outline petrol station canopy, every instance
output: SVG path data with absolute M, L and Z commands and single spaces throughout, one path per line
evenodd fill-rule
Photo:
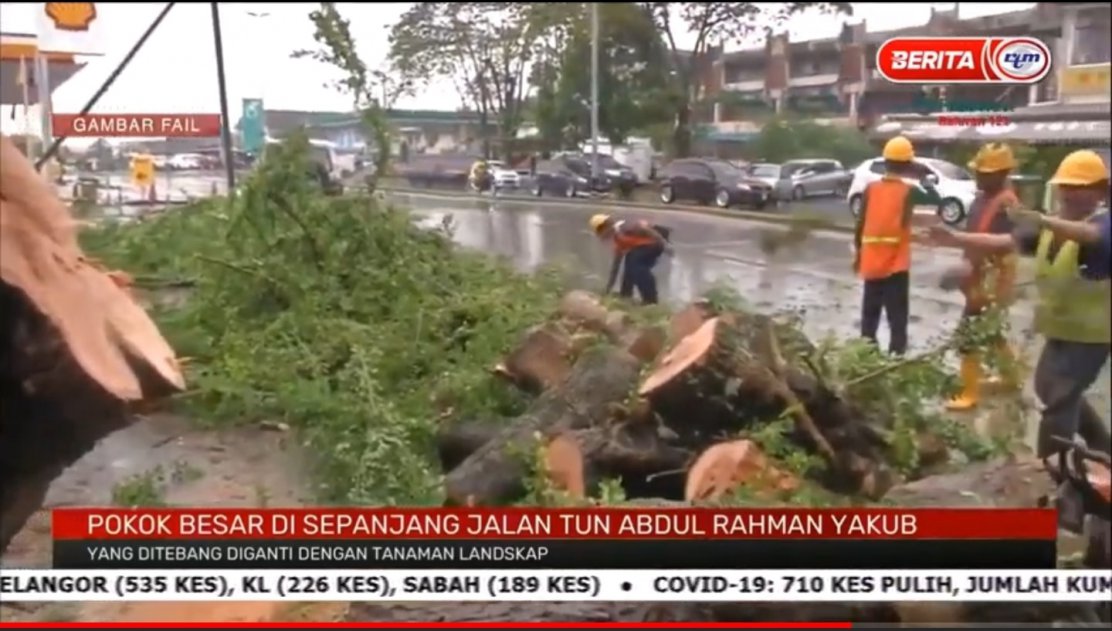
M 106 30 L 103 19 L 97 12 L 97 3 L 5 3 L 0 28 L 0 105 L 36 105 L 40 100 L 37 61 L 39 55 L 49 63 L 48 80 L 51 91 L 63 84 L 84 67 L 81 57 L 103 55 Z

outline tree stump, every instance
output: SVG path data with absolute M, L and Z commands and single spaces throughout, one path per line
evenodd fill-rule
M 130 423 L 129 405 L 182 390 L 185 384 L 174 353 L 145 312 L 111 276 L 85 258 L 77 244 L 75 223 L 53 191 L 39 176 L 6 136 L 0 139 L 0 329 L 0 476 L 4 481 L 0 507 L 0 548 L 4 547 L 33 512 L 38 509 L 51 481 L 106 435 Z
M 568 379 L 558 387 L 543 393 L 525 414 L 516 419 L 489 442 L 469 456 L 449 473 L 446 479 L 446 497 L 448 505 L 496 505 L 514 501 L 525 491 L 524 480 L 529 471 L 528 460 L 534 456 L 537 438 L 545 439 L 573 430 L 586 428 L 609 419 L 612 404 L 625 400 L 635 388 L 640 363 L 626 352 L 611 348 L 597 348 L 585 353 L 576 363 Z

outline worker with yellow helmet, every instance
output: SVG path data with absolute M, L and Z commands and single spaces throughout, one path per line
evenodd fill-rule
M 881 180 L 869 184 L 864 191 L 862 209 L 857 219 L 854 244 L 855 250 L 854 270 L 862 278 L 864 285 L 861 321 L 861 336 L 875 342 L 881 316 L 886 315 L 890 332 L 889 352 L 902 355 L 906 351 L 908 342 L 909 300 L 910 283 L 909 278 L 912 219 L 915 205 L 937 205 L 942 202 L 931 182 L 916 182 L 913 145 L 907 138 L 901 136 L 891 139 L 884 148 L 885 174 Z
M 612 291 L 620 269 L 623 273 L 619 293 L 622 297 L 631 298 L 635 288 L 644 304 L 656 304 L 658 300 L 657 285 L 653 270 L 661 255 L 672 251 L 669 243 L 670 229 L 641 220 L 619 220 L 607 214 L 596 214 L 589 219 L 589 227 L 600 240 L 611 241 L 614 253 L 606 287 L 605 293 Z
M 1112 453 L 1112 436 L 1100 414 L 1085 400 L 1084 393 L 1098 378 L 1112 347 L 1112 281 L 1110 277 L 1110 257 L 1112 253 L 1112 230 L 1107 209 L 1109 169 L 1099 155 L 1091 150 L 1071 152 L 1061 163 L 1049 184 L 1059 187 L 1060 216 L 1047 216 L 1037 212 L 1015 209 L 1011 214 L 1018 227 L 1012 235 L 960 232 L 933 226 L 930 237 L 938 244 L 955 246 L 981 254 L 1017 252 L 1034 256 L 1039 297 L 1035 313 L 1035 327 L 1046 340 L 1035 369 L 1034 387 L 1044 406 L 1038 434 L 1037 454 L 1045 460 L 1063 451 L 1053 438 L 1057 437 L 1072 442 L 1079 433 L 1091 449 Z
M 970 207 L 966 228 L 967 232 L 1010 235 L 1014 228 L 1009 213 L 1019 207 L 1019 201 L 1009 183 L 1009 176 L 1017 164 L 1013 151 L 1007 144 L 990 143 L 983 146 L 968 165 L 975 175 L 978 193 Z M 968 251 L 962 266 L 947 274 L 947 280 L 957 280 L 965 294 L 966 302 L 961 326 L 965 327 L 994 306 L 1006 306 L 1012 299 L 1016 269 L 1015 255 L 1008 253 L 987 253 Z M 960 347 L 962 391 L 946 405 L 951 411 L 965 411 L 975 408 L 979 404 L 984 367 L 977 348 Z M 1005 337 L 1000 336 L 992 342 L 999 355 L 997 363 L 1009 388 L 1016 386 L 1015 357 Z

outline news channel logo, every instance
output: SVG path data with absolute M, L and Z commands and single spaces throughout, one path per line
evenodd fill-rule
M 1051 66 L 1051 57 L 1049 49 L 1043 42 L 1030 38 L 1013 38 L 1003 42 L 990 57 L 990 63 L 998 76 L 1005 81 L 1024 83 L 1033 83 L 1042 79 L 1049 73 Z

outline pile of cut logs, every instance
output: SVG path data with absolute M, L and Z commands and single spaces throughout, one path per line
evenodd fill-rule
M 639 326 L 627 314 L 606 308 L 596 296 L 578 291 L 566 295 L 552 319 L 527 332 L 493 373 L 536 395 L 530 408 L 520 417 L 448 424 L 439 429 L 438 447 L 445 478 L 446 504 L 473 506 L 508 504 L 524 498 L 530 477 L 541 467 L 549 483 L 573 499 L 588 501 L 604 479 L 618 479 L 631 503 L 664 506 L 714 503 L 744 488 L 773 505 L 804 484 L 901 505 L 947 507 L 1036 506 L 1054 490 L 1040 463 L 1030 458 L 1010 456 L 968 466 L 959 471 L 905 482 L 892 472 L 885 430 L 891 420 L 862 414 L 863 406 L 823 380 L 807 359 L 815 348 L 800 331 L 765 315 L 739 311 L 717 312 L 707 303 L 694 303 L 673 316 L 669 326 Z M 968 604 L 848 603 L 671 603 L 650 606 L 645 616 L 654 621 L 730 621 L 850 619 L 861 622 L 957 622 L 1094 620 L 1098 607 L 1083 603 Z M 786 438 L 823 461 L 822 473 L 802 481 L 766 454 L 747 433 L 786 415 L 792 420 Z

